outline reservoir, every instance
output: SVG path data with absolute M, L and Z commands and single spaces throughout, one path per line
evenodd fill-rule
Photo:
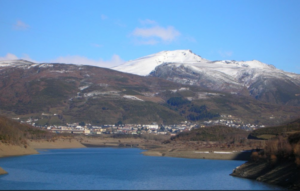
M 40 154 L 16 157 L 0 158 L 0 166 L 10 174 L 0 176 L 0 189 L 5 190 L 55 190 L 60 189 L 99 190 L 103 189 L 108 190 L 112 189 L 117 190 L 123 189 L 128 190 L 155 190 L 159 189 L 172 190 L 259 190 L 278 190 L 282 188 L 252 180 L 229 176 L 233 169 L 246 161 L 222 160 L 190 159 L 181 158 L 163 157 L 145 156 L 140 153 L 144 150 L 133 148 L 81 148 L 79 149 L 59 149 L 39 150 Z

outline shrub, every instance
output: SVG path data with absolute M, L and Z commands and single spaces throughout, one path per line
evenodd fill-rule
M 190 101 L 182 98 L 180 97 L 173 97 L 168 100 L 167 101 L 168 104 L 174 106 L 178 106 L 190 103 Z
M 298 167 L 300 166 L 300 157 L 296 157 L 295 162 Z
M 285 157 L 283 158 L 290 156 L 292 153 L 292 148 L 288 141 L 286 140 L 288 139 L 286 139 L 281 136 L 279 136 L 278 139 L 277 147 L 278 147 L 277 155 L 281 157 Z
M 300 144 L 294 144 L 293 147 L 293 153 L 295 156 L 299 156 L 300 158 Z
M 270 160 L 271 164 L 275 164 L 277 162 L 277 158 L 276 155 L 272 154 L 270 157 Z
M 258 152 L 254 151 L 253 153 L 252 151 L 251 158 L 252 161 L 257 161 L 259 159 L 259 155 Z
M 267 156 L 276 155 L 277 155 L 278 151 L 277 144 L 278 144 L 277 142 L 279 141 L 275 140 L 270 140 L 266 142 L 266 145 L 264 151 L 265 149 L 265 153 Z

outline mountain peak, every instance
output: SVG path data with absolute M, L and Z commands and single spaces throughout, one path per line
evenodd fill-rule
M 200 62 L 205 59 L 195 54 L 190 50 L 175 50 L 171 51 L 162 51 L 155 54 L 154 54 L 139 58 L 135 60 L 131 60 L 119 66 L 111 68 L 117 70 L 123 72 L 135 74 L 143 76 L 149 75 L 155 68 L 155 67 L 160 65 L 164 63 L 195 63 Z
M 224 60 L 212 61 L 205 59 L 189 50 L 184 50 L 162 51 L 154 54 L 139 58 L 135 60 L 131 60 L 121 65 L 112 68 L 112 69 L 123 72 L 145 76 L 149 75 L 157 67 L 161 65 L 166 63 L 171 64 L 178 67 L 182 65 L 188 67 L 201 68 L 205 67 L 212 68 L 217 68 L 220 70 L 228 71 L 228 69 L 231 70 L 230 73 L 236 73 L 236 68 L 243 69 L 255 69 L 272 70 L 277 69 L 273 65 L 269 65 L 261 62 L 257 60 L 247 61 Z

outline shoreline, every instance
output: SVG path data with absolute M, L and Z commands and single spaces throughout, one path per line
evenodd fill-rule
M 0 143 L 0 158 L 9 157 L 25 156 L 28 155 L 38 154 L 40 153 L 36 150 L 39 149 L 54 149 L 75 148 L 85 148 L 85 146 L 75 139 L 57 139 L 59 140 L 51 141 L 42 140 L 36 141 L 28 140 L 28 145 L 24 146 L 25 145 L 16 145 Z M 0 165 L 0 175 L 3 175 L 8 174 Z
M 138 148 L 144 150 L 140 153 L 146 156 L 172 157 L 181 158 L 202 159 L 225 160 L 243 160 L 245 161 L 249 159 L 251 152 L 242 154 L 239 152 L 228 151 L 221 153 L 216 153 L 205 151 L 181 149 L 171 149 L 167 147 L 162 146 L 159 141 L 151 141 L 140 139 L 132 139 L 130 138 L 126 139 L 106 138 L 102 139 L 92 138 L 83 138 L 61 138 L 53 141 L 39 140 L 28 140 L 28 146 L 6 144 L 0 143 L 0 158 L 5 157 L 23 156 L 25 155 L 40 154 L 37 150 L 44 149 L 56 149 L 79 148 L 91 148 L 96 147 L 101 148 Z M 4 174 L 8 174 L 5 170 L 0 167 L 0 175 Z
M 244 154 L 242 152 L 226 151 L 219 151 L 225 153 L 214 153 L 207 151 L 200 150 L 182 149 L 179 148 L 177 149 L 165 147 L 162 147 L 159 142 L 153 141 L 147 141 L 140 139 L 126 139 L 104 138 L 105 139 L 89 138 L 81 139 L 71 138 L 65 139 L 61 138 L 54 141 L 38 140 L 39 141 L 32 140 L 28 140 L 28 144 L 27 146 L 7 144 L 0 143 L 0 158 L 2 157 L 21 156 L 25 155 L 38 154 L 38 151 L 35 149 L 55 149 L 74 148 L 97 147 L 129 148 L 139 148 L 145 150 L 141 154 L 148 156 L 163 156 L 184 158 L 207 159 L 232 160 L 248 160 L 250 156 L 250 153 Z M 237 156 L 241 154 L 244 156 Z
M 234 151 L 232 150 L 221 151 L 216 149 L 216 151 L 209 150 L 202 150 L 184 149 L 180 148 L 172 149 L 155 144 L 155 142 L 150 142 L 142 140 L 131 140 L 133 139 L 123 140 L 125 139 L 117 140 L 112 138 L 104 139 L 100 140 L 91 138 L 92 139 L 79 140 L 74 138 L 72 139 L 60 139 L 53 141 L 28 141 L 29 143 L 27 147 L 14 145 L 10 145 L 0 144 L 0 158 L 3 157 L 21 156 L 35 154 L 40 154 L 36 149 L 56 149 L 79 148 L 110 148 L 138 148 L 144 150 L 140 153 L 146 156 L 167 157 L 199 159 L 222 160 L 241 160 L 246 162 L 235 169 L 230 175 L 243 178 L 252 179 L 275 185 L 282 186 L 272 182 L 266 175 L 266 178 L 252 177 L 250 172 L 256 172 L 257 168 L 253 167 L 249 168 L 250 163 L 246 161 L 250 158 L 251 152 Z M 9 174 L 5 170 L 0 167 L 0 175 Z M 283 186 L 284 188 L 288 188 L 287 186 Z M 247 169 L 247 172 L 244 170 Z M 272 174 L 268 176 L 272 176 Z
M 239 160 L 246 161 L 250 158 L 251 152 L 235 152 L 221 153 L 204 151 L 201 152 L 193 150 L 166 150 L 162 151 L 152 150 L 148 150 L 141 153 L 147 156 L 162 156 L 171 157 L 182 158 L 201 159 L 221 160 Z
M 8 174 L 8 172 L 7 172 L 2 168 L 0 166 L 0 175 Z

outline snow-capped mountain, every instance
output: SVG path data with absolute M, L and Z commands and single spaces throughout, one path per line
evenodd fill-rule
M 146 76 L 147 75 L 155 76 L 179 83 L 184 84 L 201 86 L 213 90 L 228 92 L 235 94 L 251 95 L 257 99 L 267 101 L 274 103 L 289 104 L 296 105 L 300 104 L 300 75 L 283 71 L 276 68 L 272 65 L 269 65 L 256 60 L 248 61 L 236 61 L 232 60 L 212 61 L 202 58 L 188 50 L 178 50 L 174 51 L 164 51 L 137 59 L 111 69 L 129 73 Z
M 164 51 L 154 54 L 139 58 L 135 60 L 131 60 L 119 66 L 117 66 L 113 68 L 112 69 L 123 72 L 145 76 L 149 75 L 156 67 L 164 63 L 172 62 L 181 63 L 195 63 L 203 61 L 205 61 L 204 59 L 188 50 L 177 50 L 173 51 Z
M 54 122 L 59 119 L 62 123 L 76 121 L 93 121 L 97 124 L 111 124 L 121 120 L 130 123 L 134 121 L 140 123 L 149 123 L 154 121 L 172 124 L 184 120 L 190 113 L 188 107 L 183 110 L 172 110 L 164 104 L 171 98 L 179 96 L 190 101 L 197 106 L 206 105 L 215 112 L 233 115 L 243 119 L 257 120 L 271 124 L 298 117 L 300 113 L 299 107 L 289 107 L 291 106 L 300 106 L 300 95 L 299 80 L 290 73 L 285 73 L 261 62 L 239 63 L 232 61 L 223 61 L 210 62 L 188 51 L 176 51 L 181 54 L 166 54 L 160 61 L 168 61 L 153 68 L 152 72 L 149 77 L 141 76 L 93 66 L 55 63 L 35 63 L 24 60 L 0 61 L 0 114 L 23 116 L 29 114 L 38 118 L 43 117 L 43 113 L 50 113 L 55 110 Z M 232 92 L 243 95 L 232 95 L 222 92 Z M 270 122 L 272 114 L 276 120 Z M 256 63 L 257 66 L 247 66 L 252 63 Z M 171 62 L 173 57 L 178 62 Z M 212 91 L 208 89 L 223 91 L 221 92 Z M 249 94 L 257 99 L 250 98 Z M 142 58 L 145 63 L 147 58 Z M 193 87 L 185 84 L 193 84 Z M 204 67 L 199 67 L 200 63 Z M 235 68 L 239 69 L 236 73 Z M 223 70 L 219 68 L 228 68 Z

